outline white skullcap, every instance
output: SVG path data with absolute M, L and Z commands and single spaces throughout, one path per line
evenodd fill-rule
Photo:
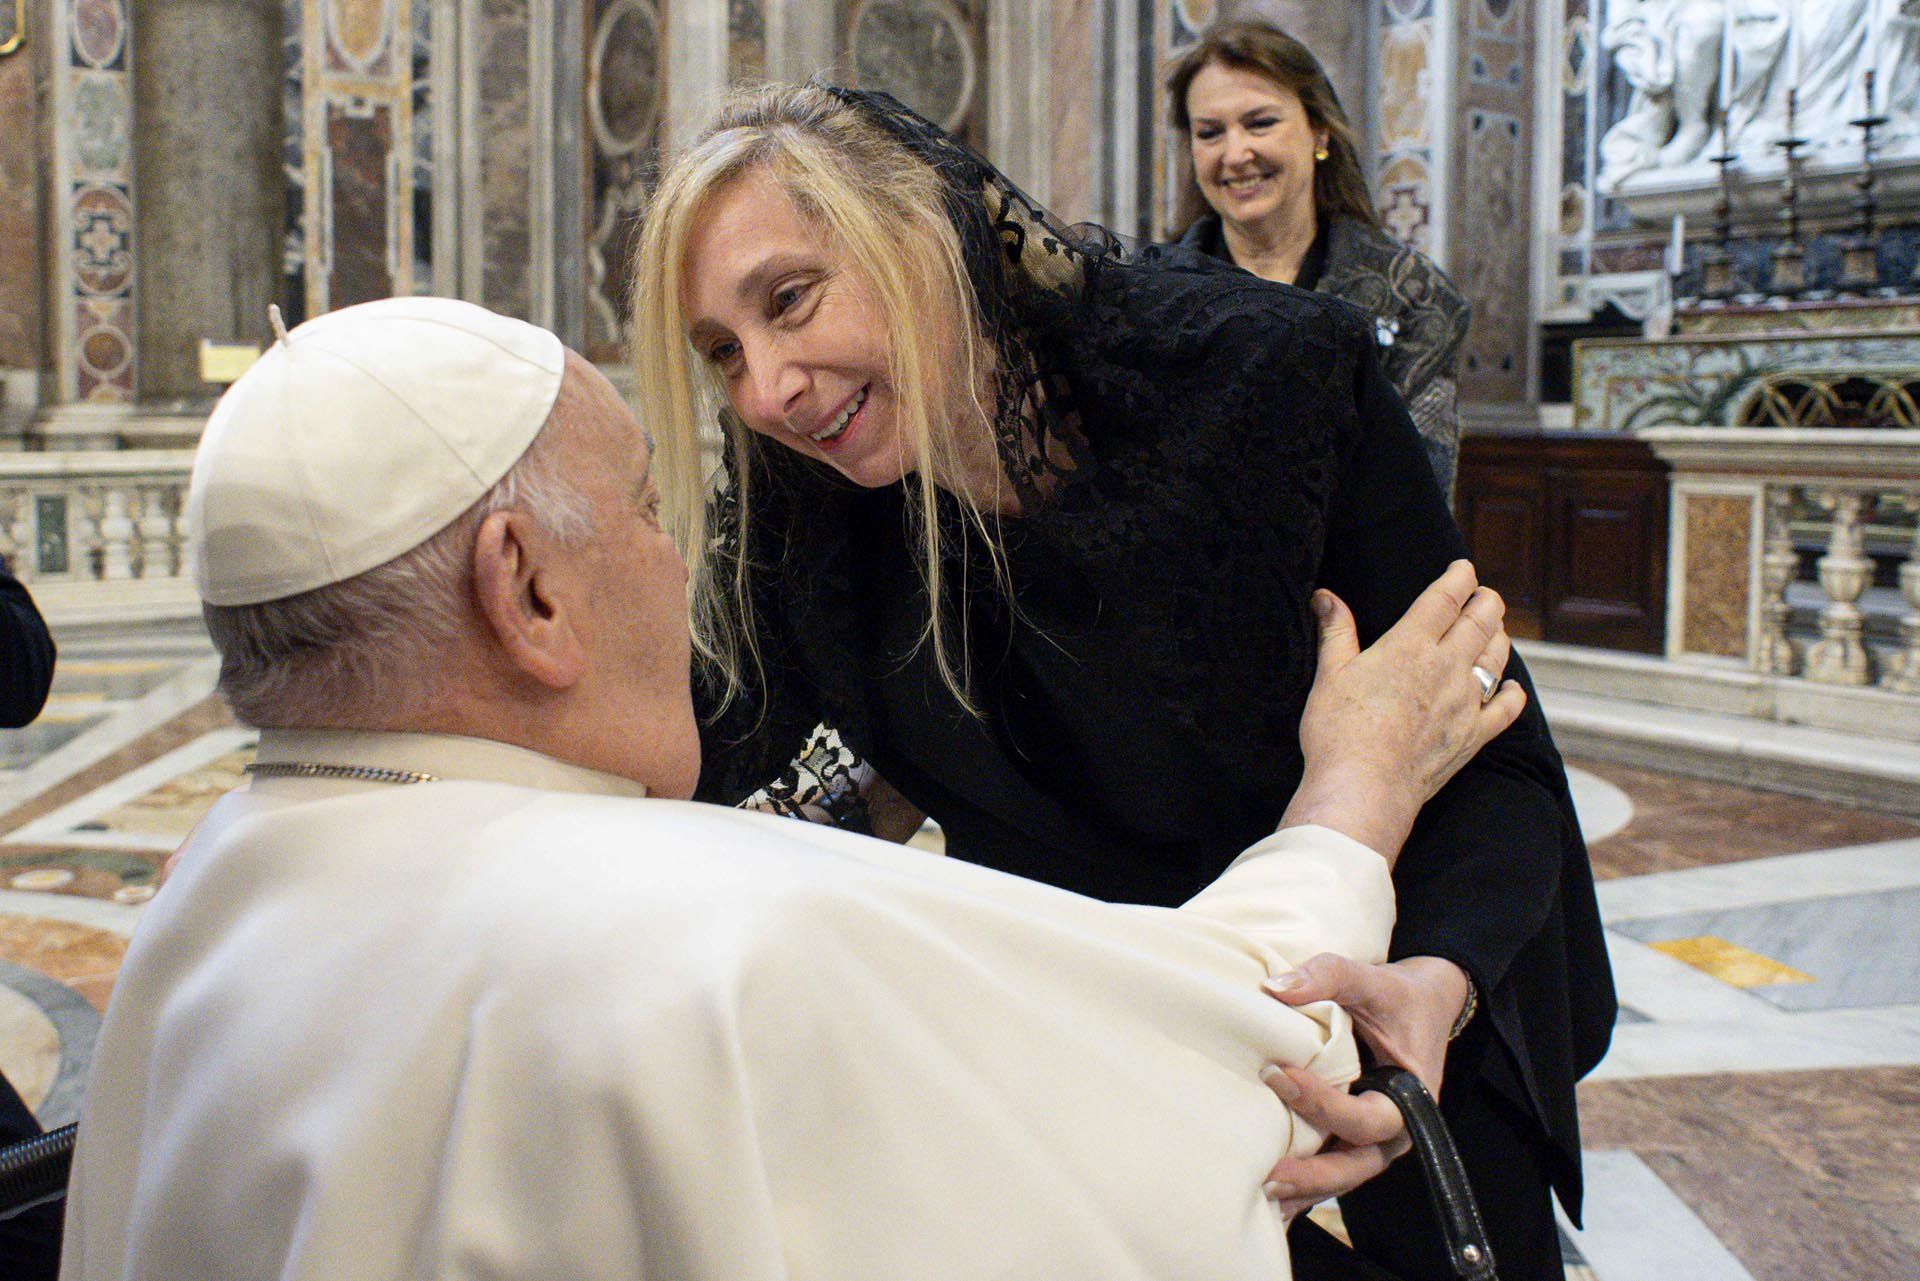
M 212 414 L 199 445 L 187 498 L 186 529 L 194 579 L 203 601 L 222 606 L 257 604 L 343 581 L 420 546 L 455 520 L 508 472 L 534 440 L 553 408 L 564 372 L 565 348 L 553 333 L 458 300 L 417 297 L 383 300 L 346 308 L 309 321 L 283 337 L 224 394 Z

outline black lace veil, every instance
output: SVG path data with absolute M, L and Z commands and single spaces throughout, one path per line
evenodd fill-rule
M 1072 469 L 1079 444 L 1070 387 L 1052 366 L 1053 338 L 1081 317 L 1096 273 L 1129 257 L 1116 237 L 1091 223 L 1066 227 L 993 166 L 887 93 L 823 84 L 819 86 L 874 121 L 933 170 L 942 183 L 947 214 L 957 235 L 985 334 L 998 356 L 998 387 L 992 422 L 997 449 L 1009 480 L 1025 507 L 1044 502 L 1058 474 Z

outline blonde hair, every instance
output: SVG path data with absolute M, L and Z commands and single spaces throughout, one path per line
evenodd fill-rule
M 680 292 L 682 273 L 706 211 L 717 196 L 749 174 L 765 174 L 871 287 L 893 341 L 889 364 L 898 431 L 919 466 L 908 480 L 910 520 L 931 608 L 919 642 L 932 644 L 942 680 L 971 711 L 964 651 L 941 620 L 944 552 L 952 537 L 938 519 L 936 482 L 946 481 L 988 547 L 996 584 L 1004 590 L 1006 573 L 992 510 L 956 483 L 967 448 L 992 450 L 992 409 L 981 397 L 999 362 L 984 332 L 941 176 L 866 113 L 821 86 L 801 85 L 740 90 L 725 103 L 701 138 L 668 165 L 649 204 L 635 250 L 632 349 L 637 409 L 656 437 L 655 458 L 671 531 L 692 573 L 691 617 L 695 647 L 724 676 L 723 707 L 761 665 L 749 583 L 755 450 L 770 447 L 726 409 L 727 399 L 710 364 L 691 344 Z M 730 477 L 742 546 L 728 573 L 719 572 L 706 519 L 710 477 L 702 461 L 702 436 L 719 416 L 737 462 Z

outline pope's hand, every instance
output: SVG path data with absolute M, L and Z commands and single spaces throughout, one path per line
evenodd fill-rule
M 1411 1146 L 1398 1108 L 1384 1094 L 1373 1092 L 1355 1095 L 1328 1084 L 1304 1068 L 1269 1066 L 1261 1077 L 1300 1119 L 1329 1137 L 1320 1152 L 1310 1157 L 1283 1159 L 1272 1168 L 1264 1192 L 1289 1218 L 1304 1212 L 1314 1205 L 1352 1190 L 1378 1174 Z
M 1440 1096 L 1449 1035 L 1467 1000 L 1468 978 L 1459 966 L 1442 958 L 1423 956 L 1372 966 L 1325 952 L 1265 985 L 1272 995 L 1291 1006 L 1331 1000 L 1349 1011 L 1358 1035 L 1379 1061 L 1411 1069 L 1436 1099 Z M 1276 1199 L 1293 1213 L 1326 1198 L 1347 1192 L 1381 1171 L 1408 1147 L 1398 1109 L 1380 1093 L 1349 1096 L 1301 1070 L 1272 1068 L 1263 1076 L 1303 1119 L 1331 1135 L 1328 1146 L 1315 1156 L 1282 1160 L 1269 1177 L 1281 1189 Z M 1296 1086 L 1299 1101 L 1289 1100 L 1280 1088 L 1282 1079 Z

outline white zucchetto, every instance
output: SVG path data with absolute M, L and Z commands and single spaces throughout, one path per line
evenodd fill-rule
M 224 394 L 212 414 L 198 448 L 187 498 L 186 529 L 194 580 L 202 600 L 220 606 L 256 604 L 346 580 L 420 546 L 454 521 L 507 473 L 532 443 L 552 411 L 564 373 L 565 347 L 552 333 L 466 302 L 411 296 L 351 306 L 304 323 L 280 340 Z

